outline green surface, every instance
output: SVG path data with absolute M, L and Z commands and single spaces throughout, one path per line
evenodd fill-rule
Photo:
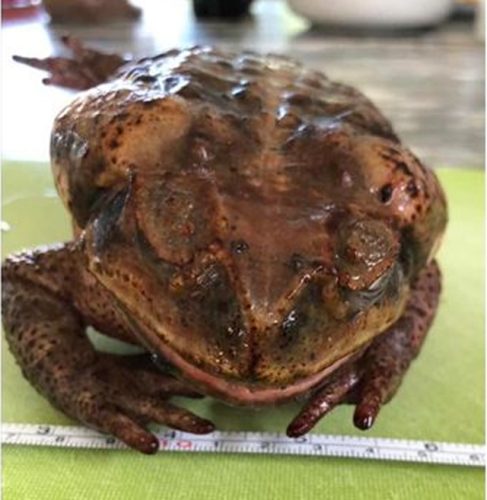
M 152 457 L 140 456 L 134 452 L 49 449 L 7 446 L 3 451 L 3 493 L 5 499 L 68 499 L 172 498 L 176 499 L 279 498 L 378 498 L 393 499 L 412 498 L 471 499 L 484 498 L 483 471 L 458 467 L 359 461 L 355 460 L 301 457 L 177 454 L 162 453 Z M 402 387 L 392 403 L 384 408 L 375 426 L 367 435 L 375 436 L 480 443 L 484 442 L 484 178 L 482 172 L 462 170 L 441 170 L 439 174 L 448 196 L 450 208 L 450 225 L 440 256 L 444 277 L 444 290 L 439 314 L 419 359 L 413 365 Z M 12 228 L 3 236 L 3 253 L 7 254 L 18 249 L 69 238 L 69 223 L 52 186 L 50 171 L 45 165 L 5 163 L 3 167 L 3 218 Z M 56 411 L 24 381 L 3 343 L 3 422 L 66 424 L 73 422 Z M 298 405 L 255 411 L 229 408 L 213 400 L 190 402 L 181 400 L 184 405 L 213 420 L 223 430 L 282 431 L 298 409 Z M 353 428 L 351 407 L 339 407 L 317 427 L 316 432 L 333 434 L 364 435 Z

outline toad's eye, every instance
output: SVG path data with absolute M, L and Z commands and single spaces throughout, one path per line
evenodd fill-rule
M 396 262 L 388 269 L 366 289 L 355 290 L 345 289 L 341 296 L 348 302 L 349 313 L 354 313 L 369 308 L 374 304 L 382 300 L 385 295 L 392 297 L 399 292 L 404 279 L 403 268 L 401 264 Z
M 340 285 L 354 291 L 375 288 L 381 281 L 381 277 L 387 274 L 398 259 L 400 247 L 398 235 L 382 221 L 361 219 L 355 219 L 348 222 L 341 227 L 338 233 L 336 256 L 338 275 Z

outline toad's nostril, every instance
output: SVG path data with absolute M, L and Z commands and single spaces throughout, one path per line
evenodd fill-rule
M 244 253 L 248 251 L 249 247 L 248 243 L 245 241 L 241 239 L 237 240 L 235 240 L 231 241 L 230 246 L 232 253 L 239 255 Z
M 378 196 L 380 201 L 385 204 L 389 202 L 391 200 L 394 190 L 393 186 L 389 183 L 382 186 L 382 187 L 379 191 Z
M 289 264 L 291 268 L 294 272 L 298 272 L 305 268 L 308 264 L 307 259 L 301 255 L 297 253 L 293 253 L 290 259 Z

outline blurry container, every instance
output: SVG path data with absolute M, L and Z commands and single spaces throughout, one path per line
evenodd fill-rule
M 445 19 L 451 11 L 453 4 L 453 0 L 315 0 L 288 0 L 290 7 L 297 13 L 318 24 L 353 27 L 382 28 L 413 28 L 431 26 L 439 23 Z
M 40 0 L 2 0 L 2 21 L 14 21 L 23 20 L 36 17 L 40 14 L 41 10 L 39 7 L 40 3 Z
M 23 8 L 28 8 L 39 4 L 41 0 L 2 0 L 2 10 L 5 10 L 18 8 L 22 9 Z
M 193 9 L 196 17 L 203 19 L 207 18 L 220 19 L 238 19 L 248 14 L 250 6 L 253 0 L 193 0 Z

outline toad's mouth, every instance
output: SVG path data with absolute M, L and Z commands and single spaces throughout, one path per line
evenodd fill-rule
M 190 362 L 173 348 L 161 340 L 153 330 L 145 325 L 143 321 L 136 321 L 133 316 L 125 315 L 142 344 L 146 346 L 149 351 L 161 357 L 177 370 L 178 376 L 188 382 L 204 395 L 209 395 L 231 404 L 242 406 L 261 406 L 282 403 L 306 394 L 314 388 L 320 385 L 342 365 L 352 362 L 362 356 L 369 343 L 352 352 L 348 353 L 321 370 L 311 375 L 296 380 L 286 385 L 266 385 L 262 383 L 233 380 L 210 373 Z
M 169 362 L 183 374 L 183 378 L 191 383 L 204 394 L 210 395 L 234 405 L 247 406 L 258 406 L 282 403 L 307 393 L 315 387 L 320 385 L 341 366 L 360 357 L 366 348 L 362 348 L 344 356 L 319 372 L 303 378 L 284 386 L 266 386 L 256 383 L 248 383 L 231 380 L 213 375 L 190 363 L 168 346 L 159 346 L 160 351 Z

